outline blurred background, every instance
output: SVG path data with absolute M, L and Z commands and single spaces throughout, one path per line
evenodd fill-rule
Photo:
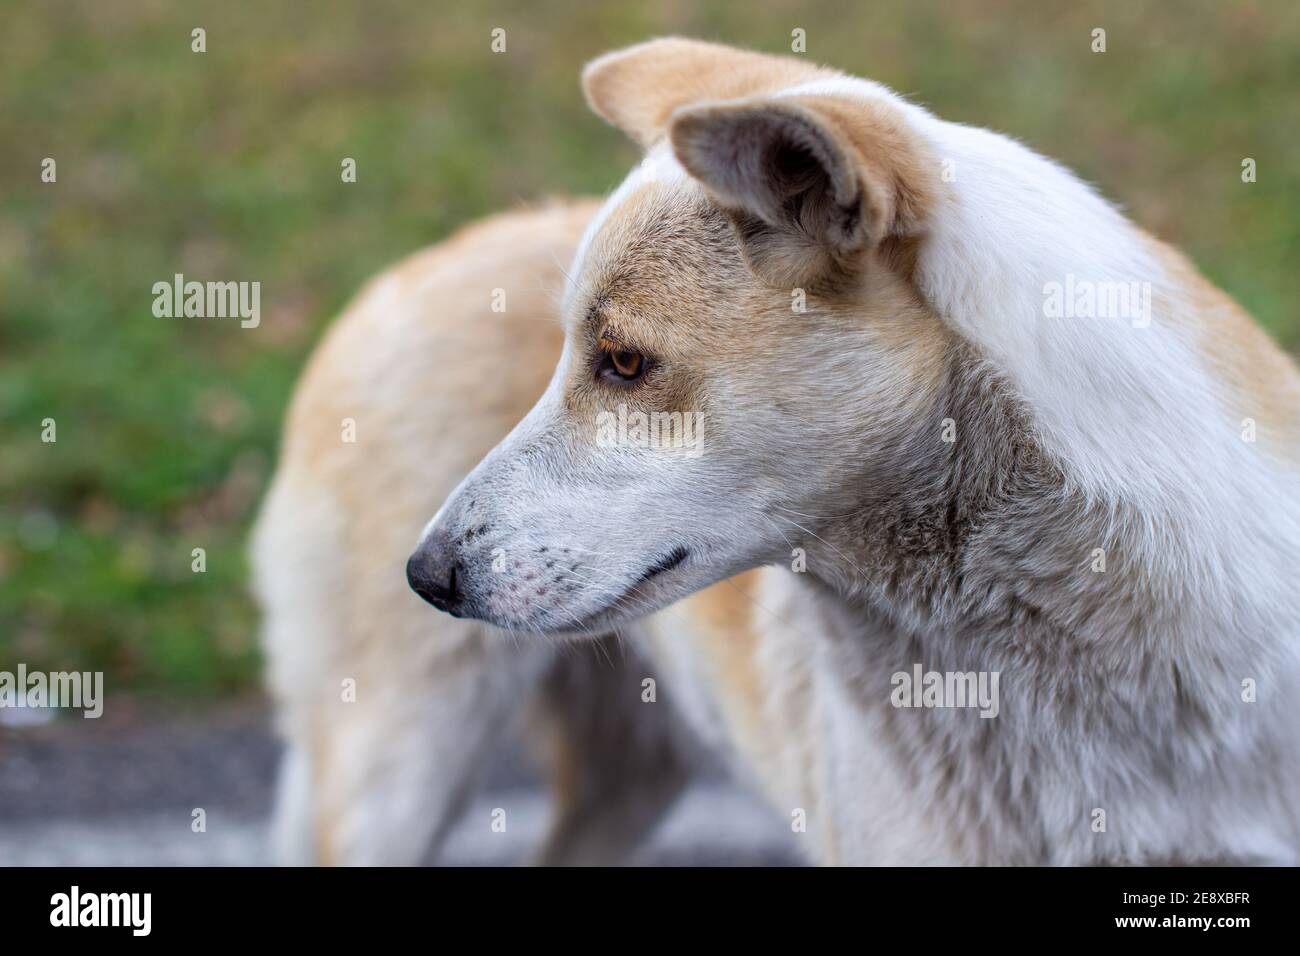
M 1293 352 L 1300 346 L 1300 156 L 1300 5 L 1293 2 L 818 2 L 383 2 L 289 4 L 50 1 L 4 4 L 0 62 L 0 670 L 103 670 L 110 702 L 99 722 L 70 711 L 26 727 L 0 710 L 0 862 L 237 862 L 258 860 L 275 751 L 260 698 L 256 613 L 247 594 L 246 535 L 274 463 L 280 417 L 305 357 L 331 318 L 370 274 L 472 218 L 547 194 L 603 194 L 637 159 L 632 146 L 586 111 L 577 82 L 582 63 L 607 49 L 670 33 L 789 53 L 793 29 L 805 30 L 807 57 L 881 81 L 950 119 L 1003 130 L 1076 170 L 1156 235 L 1182 248 Z M 261 327 L 243 331 L 234 320 L 169 321 L 152 316 L 152 284 L 175 275 L 261 282 Z M 210 806 L 232 825 L 202 845 L 172 846 L 156 822 L 184 807 L 177 832 L 189 836 L 189 807 Z M 748 810 L 735 811 L 736 833 L 710 832 L 715 863 L 781 857 L 744 836 Z M 501 786 L 532 787 L 529 775 L 506 758 L 495 779 Z M 699 835 L 686 818 L 660 840 L 688 844 Z M 452 855 L 462 862 L 501 862 L 485 856 L 469 841 Z M 686 802 L 741 799 L 715 785 Z M 342 158 L 356 159 L 356 183 L 340 182 Z M 40 181 L 43 158 L 57 160 L 57 183 Z M 507 52 L 490 51 L 491 30 L 506 29 Z M 57 421 L 57 443 L 39 440 L 45 418 Z M 206 53 L 191 52 L 191 30 L 206 30 Z M 191 572 L 193 548 L 206 549 L 206 573 Z M 1257 182 L 1242 183 L 1242 159 L 1256 160 Z M 1106 53 L 1091 52 L 1096 27 L 1106 29 Z

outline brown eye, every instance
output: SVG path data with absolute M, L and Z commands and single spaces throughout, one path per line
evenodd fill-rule
M 645 371 L 647 363 L 645 357 L 636 351 L 619 347 L 613 347 L 602 342 L 602 352 L 599 370 L 600 375 L 607 380 L 619 384 L 629 384 L 641 378 Z
M 643 362 L 642 356 L 635 352 L 624 350 L 617 350 L 610 353 L 611 364 L 620 376 L 627 379 L 634 379 L 640 374 Z

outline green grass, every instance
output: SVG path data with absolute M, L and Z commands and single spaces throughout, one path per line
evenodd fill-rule
M 278 423 L 298 369 L 327 320 L 372 272 L 473 217 L 547 194 L 605 192 L 635 159 L 635 151 L 585 110 L 576 81 L 581 63 L 601 51 L 654 35 L 682 33 L 774 51 L 788 50 L 792 28 L 807 30 L 809 56 L 881 80 L 950 118 L 1005 130 L 1076 169 L 1158 234 L 1182 246 L 1290 349 L 1300 344 L 1300 161 L 1295 152 L 1300 121 L 1300 6 L 1293 3 L 736 3 L 406 4 L 72 3 L 47 1 L 7 8 L 0 54 L 0 667 L 105 669 L 110 689 L 186 694 L 233 693 L 256 678 L 256 617 L 245 588 L 247 528 L 274 461 Z M 189 278 L 261 281 L 262 327 L 242 331 L 234 321 L 153 318 L 151 285 L 181 271 Z M 508 53 L 489 52 L 489 30 L 507 28 Z M 1107 29 L 1107 53 L 1089 52 L 1089 31 Z M 342 157 L 357 159 L 358 183 L 340 182 Z M 190 52 L 190 30 L 206 28 L 208 53 Z M 57 159 L 57 184 L 39 181 L 44 156 Z M 1258 183 L 1241 183 L 1240 161 L 1256 158 Z M 207 549 L 207 573 L 190 572 L 192 548 Z M 57 420 L 57 443 L 40 441 L 42 419 Z

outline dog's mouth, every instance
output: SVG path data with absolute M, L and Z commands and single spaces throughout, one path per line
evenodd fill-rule
M 682 565 L 690 556 L 689 549 L 679 546 L 650 566 L 619 595 L 595 612 L 587 616 L 579 626 L 579 630 L 599 629 L 604 621 L 614 615 L 636 614 L 639 605 L 649 605 L 652 599 L 642 591 L 643 587 L 662 575 Z M 648 613 L 653 609 L 646 606 L 644 612 Z
M 658 575 L 674 569 L 685 561 L 689 556 L 689 551 L 684 547 L 678 546 L 662 559 L 650 567 L 632 584 L 631 589 L 635 589 Z

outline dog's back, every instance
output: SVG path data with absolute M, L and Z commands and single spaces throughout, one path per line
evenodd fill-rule
M 414 533 L 482 456 L 513 426 L 545 387 L 563 338 L 554 316 L 561 272 L 595 206 L 579 202 L 497 216 L 410 258 L 369 284 L 326 336 L 299 385 L 286 422 L 279 467 L 254 537 L 255 586 L 264 609 L 269 679 L 288 746 L 277 812 L 281 858 L 327 862 L 414 862 L 423 858 L 468 792 L 484 745 L 510 717 L 522 684 L 534 684 L 545 665 L 539 647 L 511 647 L 506 639 L 486 640 L 482 624 L 432 614 L 407 587 L 402 572 Z

